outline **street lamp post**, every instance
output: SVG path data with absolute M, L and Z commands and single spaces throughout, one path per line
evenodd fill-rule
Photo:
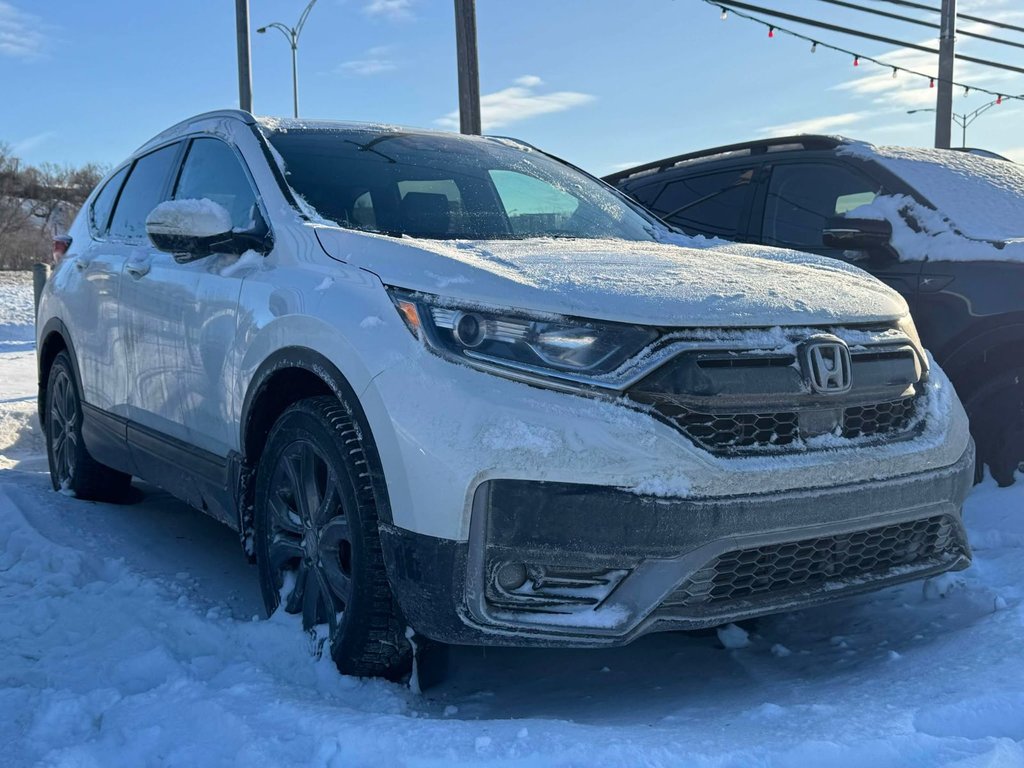
M 996 105 L 1001 103 L 1001 99 L 996 99 L 969 113 L 952 113 L 952 119 L 954 123 L 962 128 L 962 147 L 966 148 L 967 127 L 971 124 L 986 111 Z M 929 112 L 936 112 L 936 108 L 923 108 L 921 109 L 908 110 L 907 114 L 911 114 Z
M 268 29 L 273 28 L 284 34 L 290 45 L 292 58 L 293 92 L 293 99 L 294 117 L 298 118 L 298 91 L 297 58 L 298 40 L 310 13 L 317 0 L 310 0 L 300 16 L 298 22 L 294 27 L 290 27 L 280 22 L 275 22 L 256 29 L 257 33 L 266 33 Z

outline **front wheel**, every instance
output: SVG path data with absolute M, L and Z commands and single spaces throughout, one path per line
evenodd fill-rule
M 412 649 L 405 637 L 405 627 L 387 579 L 378 531 L 377 511 L 361 438 L 348 411 L 336 398 L 324 396 L 300 401 L 285 411 L 271 430 L 257 469 L 254 517 L 256 555 L 262 592 L 268 615 L 281 606 L 289 613 L 302 615 L 303 629 L 326 643 L 339 670 L 345 674 L 402 680 L 411 670 Z
M 993 477 L 1001 488 L 1015 483 L 1015 474 L 1024 464 L 1024 367 L 996 376 L 967 398 L 965 408 L 969 416 L 978 451 L 977 464 L 980 473 L 983 463 L 988 466 Z

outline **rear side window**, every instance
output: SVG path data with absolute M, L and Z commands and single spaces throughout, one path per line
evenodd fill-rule
M 651 202 L 640 200 L 656 213 L 671 224 L 690 234 L 701 234 L 728 238 L 735 237 L 741 230 L 741 219 L 749 199 L 754 173 L 753 168 L 741 168 L 720 172 L 688 177 L 668 182 Z
M 111 177 L 95 198 L 90 208 L 89 215 L 90 226 L 94 234 L 101 235 L 105 234 L 113 207 L 128 171 L 127 166 Z
M 155 151 L 138 159 L 135 163 L 120 196 L 110 224 L 110 235 L 114 237 L 139 240 L 146 238 L 145 221 L 148 215 L 159 203 L 164 201 L 170 175 L 180 145 L 174 144 Z
M 878 184 L 855 170 L 840 165 L 809 163 L 781 165 L 774 168 L 768 190 L 763 221 L 762 236 L 764 244 L 823 250 L 822 235 L 828 219 L 851 213 L 861 206 L 871 203 L 881 190 Z
M 217 139 L 200 138 L 192 141 L 174 194 L 174 199 L 208 199 L 219 204 L 229 211 L 234 229 L 249 230 L 254 226 L 256 198 L 248 178 L 238 158 L 227 144 Z

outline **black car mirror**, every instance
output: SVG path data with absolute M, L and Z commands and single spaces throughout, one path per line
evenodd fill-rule
M 889 247 L 892 234 L 892 227 L 889 221 L 883 220 L 840 217 L 828 219 L 822 237 L 823 245 L 828 248 L 847 250 L 861 250 L 875 252 Z

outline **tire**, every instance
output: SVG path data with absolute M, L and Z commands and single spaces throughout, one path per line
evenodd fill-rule
M 124 496 L 131 482 L 131 476 L 97 462 L 89 453 L 82 438 L 82 426 L 83 414 L 80 396 L 68 353 L 62 350 L 55 358 L 48 372 L 45 403 L 46 423 L 45 433 L 50 474 L 54 491 L 70 490 L 79 498 L 98 500 L 118 499 Z
M 985 384 L 967 398 L 965 405 L 977 446 L 977 464 L 979 476 L 983 465 L 987 465 L 993 477 L 1001 488 L 1014 484 L 1015 474 L 1024 462 L 1024 367 L 997 376 Z
M 288 408 L 273 426 L 258 465 L 255 490 L 254 527 L 257 565 L 266 612 L 270 616 L 281 604 L 288 613 L 301 614 L 305 631 L 329 646 L 332 658 L 342 674 L 404 680 L 412 668 L 412 649 L 405 636 L 405 625 L 387 579 L 378 531 L 377 511 L 361 437 L 348 410 L 334 397 L 324 396 L 303 400 Z

